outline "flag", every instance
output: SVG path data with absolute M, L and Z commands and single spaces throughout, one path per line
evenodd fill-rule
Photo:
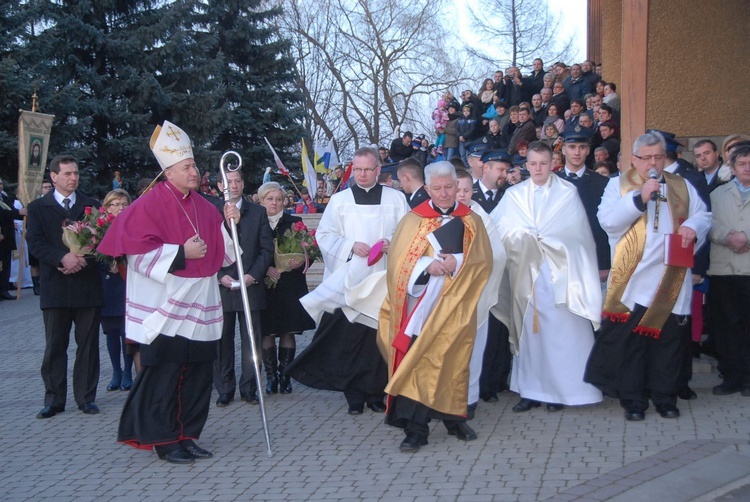
M 25 207 L 35 198 L 43 180 L 48 151 L 49 141 L 54 115 L 45 114 L 22 110 L 18 121 L 19 130 L 18 142 L 19 162 L 17 197 Z
M 325 174 L 336 168 L 340 163 L 334 148 L 333 141 L 331 138 L 325 147 L 320 147 L 316 140 L 315 151 L 315 168 L 316 172 Z
M 339 180 L 335 190 L 336 192 L 340 192 L 347 188 L 348 188 L 348 182 L 351 176 L 353 165 L 354 164 L 350 162 L 346 168 L 344 174 L 340 180 Z
M 271 150 L 276 164 L 279 170 L 280 174 L 287 176 L 290 174 L 287 168 L 283 164 L 276 152 L 268 140 L 264 136 L 264 139 L 268 145 Z
M 301 158 L 304 177 L 303 185 L 306 186 L 311 197 L 314 197 L 317 189 L 317 177 L 315 169 L 308 155 L 304 139 L 302 142 L 302 153 Z

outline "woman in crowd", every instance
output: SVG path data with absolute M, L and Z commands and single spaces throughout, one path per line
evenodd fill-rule
M 565 157 L 561 151 L 553 151 L 552 162 L 552 172 L 558 172 L 564 169 L 565 163 Z
M 599 96 L 604 97 L 605 93 L 605 90 L 604 90 L 606 83 L 604 80 L 600 79 L 595 84 L 595 88 L 596 92 Z
M 106 336 L 106 343 L 113 370 L 113 376 L 107 387 L 107 391 L 130 390 L 133 380 L 132 376 L 133 356 L 127 353 L 125 338 L 125 282 L 121 276 L 115 263 L 101 265 L 104 304 L 101 310 L 100 322 L 102 329 Z M 130 203 L 130 196 L 124 189 L 116 189 L 111 191 L 105 196 L 102 207 L 104 213 L 118 216 Z M 121 364 L 120 353 L 124 363 Z
M 561 148 L 562 141 L 559 135 L 557 128 L 553 122 L 547 122 L 544 127 L 543 136 L 542 142 L 547 144 L 554 150 L 560 150 Z
M 290 393 L 292 389 L 290 378 L 283 370 L 295 358 L 296 344 L 295 335 L 309 329 L 315 329 L 315 323 L 299 302 L 300 298 L 308 293 L 303 261 L 289 260 L 287 264 L 292 270 L 283 273 L 278 269 L 283 265 L 277 262 L 267 270 L 267 309 L 261 311 L 262 349 L 262 356 L 267 377 L 266 394 L 276 393 L 279 389 L 282 394 Z M 294 223 L 302 221 L 300 217 L 290 215 L 283 212 L 283 202 L 286 198 L 283 188 L 276 182 L 269 182 L 262 185 L 258 191 L 261 206 L 265 206 L 275 240 L 293 227 Z M 277 354 L 275 337 L 279 337 L 278 362 L 277 367 Z
M 546 137 L 546 126 L 552 122 L 557 130 L 558 134 L 562 134 L 564 132 L 565 122 L 563 118 L 559 116 L 557 104 L 550 104 L 548 107 L 548 115 L 545 121 L 545 139 Z
M 495 95 L 494 85 L 494 81 L 490 78 L 486 78 L 483 83 L 479 93 L 480 99 L 482 103 L 488 105 L 492 103 Z

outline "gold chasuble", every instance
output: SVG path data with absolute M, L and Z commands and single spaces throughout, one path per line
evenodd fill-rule
M 614 322 L 627 322 L 631 311 L 620 301 L 632 275 L 642 258 L 646 241 L 648 211 L 639 217 L 626 233 L 618 242 L 615 248 L 609 286 L 602 314 Z M 661 329 L 668 318 L 678 298 L 688 269 L 682 267 L 666 266 L 653 300 L 634 332 L 641 335 L 659 338 Z M 663 175 L 667 185 L 667 202 L 671 213 L 673 229 L 675 233 L 688 217 L 689 209 L 689 197 L 685 179 L 680 176 L 664 171 Z M 641 189 L 645 180 L 640 177 L 635 169 L 631 169 L 620 177 L 620 190 L 622 195 Z
M 407 214 L 400 223 L 388 250 L 387 288 L 388 292 L 380 312 L 378 337 L 379 347 L 389 364 L 389 383 L 384 391 L 391 396 L 404 396 L 439 412 L 452 415 L 466 416 L 468 402 L 469 364 L 477 329 L 477 303 L 492 269 L 492 251 L 487 233 L 480 217 L 460 202 L 450 216 L 460 217 L 464 225 L 463 252 L 463 264 L 454 277 L 446 276 L 438 300 L 415 340 L 404 332 L 411 314 L 407 306 L 407 287 L 416 263 L 422 255 L 432 256 L 433 251 L 426 236 L 441 226 L 442 216 L 426 201 Z

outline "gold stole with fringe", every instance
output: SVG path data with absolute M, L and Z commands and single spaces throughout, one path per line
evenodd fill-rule
M 628 322 L 631 312 L 621 301 L 625 288 L 642 258 L 646 240 L 648 211 L 637 219 L 616 245 L 608 289 L 602 315 L 615 322 Z M 663 326 L 670 314 L 678 298 L 687 271 L 685 267 L 666 266 L 653 300 L 634 332 L 641 335 L 659 338 Z M 665 171 L 663 175 L 668 186 L 667 197 L 674 233 L 687 218 L 689 207 L 689 196 L 685 180 L 681 177 Z M 620 188 L 622 197 L 635 190 L 640 190 L 644 182 L 635 169 L 631 169 L 620 177 Z

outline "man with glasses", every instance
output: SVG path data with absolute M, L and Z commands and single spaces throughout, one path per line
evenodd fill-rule
M 374 412 L 385 412 L 384 391 L 387 380 L 387 367 L 376 345 L 377 318 L 386 293 L 384 277 L 389 243 L 400 220 L 410 209 L 402 193 L 377 183 L 380 170 L 377 152 L 369 148 L 361 148 L 354 153 L 352 171 L 357 185 L 332 196 L 318 226 L 316 237 L 324 260 L 325 268 L 323 283 L 300 300 L 318 326 L 312 342 L 287 368 L 287 372 L 296 380 L 310 387 L 343 392 L 348 402 L 348 414 L 361 415 L 365 404 Z
M 711 215 L 695 189 L 682 178 L 664 170 L 666 143 L 662 135 L 649 131 L 634 142 L 632 161 L 635 168 L 608 182 L 598 213 L 599 223 L 608 234 L 612 251 L 612 272 L 604 306 L 602 327 L 589 359 L 584 380 L 596 386 L 607 395 L 619 398 L 627 421 L 643 421 L 650 398 L 662 418 L 676 418 L 681 416 L 676 404 L 677 394 L 683 382 L 684 346 L 689 337 L 692 279 L 688 268 L 664 263 L 667 234 L 677 234 L 679 242 L 674 245 L 684 249 L 694 244 L 697 250 L 705 239 L 711 223 Z

